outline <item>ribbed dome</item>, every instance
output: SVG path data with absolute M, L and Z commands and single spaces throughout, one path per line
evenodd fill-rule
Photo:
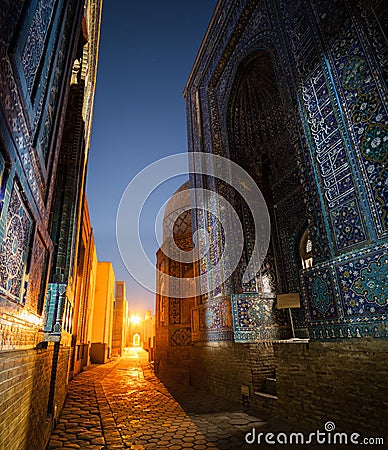
M 168 202 L 166 206 L 164 216 L 164 220 L 172 213 L 186 206 L 190 206 L 190 194 L 189 190 L 190 188 L 189 181 L 187 181 L 178 189 L 174 193 Z M 176 194 L 180 193 L 183 192 L 183 194 L 176 198 Z
M 173 229 L 173 233 L 174 237 L 186 235 L 192 231 L 192 227 L 190 205 L 191 207 L 190 198 L 190 188 L 189 181 L 187 181 L 175 192 L 167 204 L 164 215 L 163 224 L 163 239 L 165 239 L 166 233 L 165 231 Z

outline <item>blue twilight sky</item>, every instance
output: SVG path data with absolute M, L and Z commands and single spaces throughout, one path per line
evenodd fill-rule
M 154 311 L 155 295 L 139 286 L 129 274 L 121 260 L 116 241 L 116 214 L 121 197 L 127 185 L 136 174 L 148 165 L 164 156 L 187 151 L 186 111 L 183 96 L 183 90 L 216 5 L 217 0 L 152 0 L 148 2 L 115 0 L 104 0 L 100 49 L 94 113 L 93 129 L 87 177 L 87 193 L 92 224 L 94 229 L 98 260 L 112 262 L 117 280 L 125 280 L 127 287 L 127 299 L 132 310 L 141 314 L 148 309 Z M 142 242 L 148 257 L 154 261 L 158 246 L 154 231 L 154 225 L 157 212 L 162 205 L 186 179 L 181 177 L 167 182 L 153 194 L 141 218 L 142 230 Z

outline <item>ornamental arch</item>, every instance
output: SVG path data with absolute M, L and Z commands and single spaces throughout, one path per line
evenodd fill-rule
M 226 117 L 229 157 L 247 171 L 255 181 L 262 192 L 269 211 L 271 222 L 271 243 L 264 264 L 254 280 L 248 285 L 240 285 L 241 271 L 235 275 L 236 292 L 258 294 L 260 303 L 268 303 L 276 317 L 275 323 L 285 326 L 287 322 L 282 313 L 276 310 L 276 293 L 300 292 L 299 274 L 300 264 L 298 253 L 300 231 L 305 225 L 306 211 L 296 155 L 295 143 L 289 129 L 290 125 L 290 112 L 289 97 L 280 92 L 278 79 L 285 79 L 283 74 L 275 73 L 273 58 L 268 50 L 261 49 L 255 51 L 240 62 L 231 85 L 227 106 L 224 110 Z M 245 240 L 244 253 L 242 257 L 242 268 L 247 266 L 254 244 L 254 227 L 250 213 L 243 199 L 236 199 L 237 205 L 243 225 Z M 305 336 L 303 312 L 293 311 L 298 322 L 301 335 Z

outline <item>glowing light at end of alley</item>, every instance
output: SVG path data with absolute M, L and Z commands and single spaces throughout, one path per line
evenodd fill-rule
M 138 325 L 142 320 L 142 319 L 139 315 L 135 314 L 132 314 L 130 317 L 130 322 L 134 325 Z

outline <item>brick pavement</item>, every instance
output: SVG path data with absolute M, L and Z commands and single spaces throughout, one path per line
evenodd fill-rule
M 277 423 L 266 421 L 245 412 L 242 406 L 214 396 L 206 392 L 175 386 L 166 387 L 153 373 L 147 362 L 147 353 L 140 349 L 132 349 L 125 357 L 107 364 L 93 367 L 80 374 L 70 383 L 68 396 L 58 424 L 51 437 L 48 449 L 120 449 L 127 448 L 135 450 L 152 449 L 168 449 L 175 450 L 194 449 L 198 450 L 217 449 L 289 448 L 285 446 L 246 445 L 244 435 L 253 428 L 261 432 L 290 432 L 293 428 L 283 423 Z

